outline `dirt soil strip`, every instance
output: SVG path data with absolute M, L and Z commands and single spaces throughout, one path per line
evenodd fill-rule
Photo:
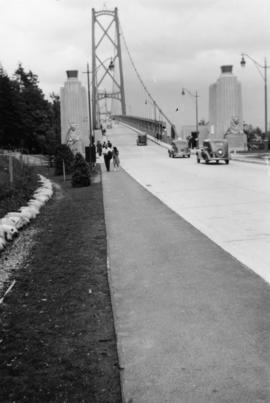
M 69 181 L 64 183 L 56 178 L 50 178 L 61 184 L 54 196 L 42 210 L 40 215 L 30 226 L 39 230 L 33 232 L 33 242 L 31 253 L 23 263 L 21 267 L 13 272 L 12 280 L 16 280 L 16 284 L 0 306 L 0 402 L 57 402 L 66 403 L 81 402 L 118 403 L 122 402 L 117 351 L 107 271 L 107 246 L 101 183 L 95 181 L 90 187 L 73 189 Z

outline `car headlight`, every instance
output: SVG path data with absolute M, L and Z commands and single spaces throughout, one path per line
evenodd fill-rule
M 218 149 L 216 153 L 217 153 L 217 155 L 221 157 L 222 155 L 223 157 L 223 150 L 222 149 Z

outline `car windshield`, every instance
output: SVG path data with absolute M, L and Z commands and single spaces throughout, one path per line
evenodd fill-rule
M 212 143 L 214 145 L 212 146 L 218 147 L 222 147 L 227 143 L 225 143 L 221 141 L 216 141 Z
M 175 141 L 174 143 L 176 147 L 180 147 L 187 146 L 187 142 L 183 140 L 179 140 L 181 141 Z

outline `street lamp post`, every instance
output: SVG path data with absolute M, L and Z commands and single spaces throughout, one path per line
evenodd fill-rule
M 87 70 L 86 72 L 87 76 L 88 94 L 88 104 L 89 122 L 89 149 L 90 147 L 89 153 L 89 157 L 90 169 L 92 169 L 92 148 L 93 144 L 92 125 L 92 120 L 91 105 L 90 86 L 90 76 L 89 65 L 87 62 Z
M 267 131 L 268 133 L 268 111 L 267 82 L 267 70 L 270 66 L 268 64 L 267 66 L 267 61 L 265 57 L 264 59 L 264 63 L 263 65 L 259 63 L 254 59 L 246 53 L 242 53 L 241 55 L 242 57 L 240 63 L 242 67 L 246 66 L 245 56 L 251 60 L 255 65 L 258 71 L 264 82 L 264 101 L 265 129 L 265 142 L 264 147 L 266 151 L 268 148 Z M 263 74 L 262 72 L 260 69 L 263 69 Z
M 89 149 L 90 147 L 89 154 L 89 159 L 90 167 L 92 170 L 92 152 L 94 136 L 93 134 L 92 115 L 91 102 L 90 83 L 90 76 L 89 63 L 87 63 L 87 71 L 85 72 L 87 75 L 88 98 L 88 104 L 89 124 Z M 114 70 L 114 65 L 112 57 L 105 59 L 100 65 L 96 67 L 95 72 L 103 65 L 104 67 L 104 63 L 109 59 L 111 59 L 110 64 L 108 68 L 110 70 Z
M 186 93 L 186 92 L 191 96 L 195 98 L 195 105 L 196 121 L 196 132 L 197 136 L 199 135 L 198 120 L 198 96 L 199 96 L 197 91 L 196 89 L 195 94 L 193 93 L 187 89 L 186 88 L 182 88 L 182 93 L 183 97 Z
M 99 112 L 99 116 L 97 120 L 97 115 L 96 113 L 98 109 L 97 104 L 99 100 L 100 93 L 98 90 L 99 87 L 106 75 L 109 74 L 115 83 L 115 78 L 111 75 L 111 71 L 113 71 L 115 67 L 114 62 L 115 56 L 114 58 L 110 57 L 109 57 L 102 61 L 98 58 L 97 58 L 100 63 L 95 69 L 96 70 L 92 71 L 93 77 L 92 81 L 93 107 L 93 125 L 96 129 L 97 121 L 100 123 L 100 109 Z M 103 74 L 99 79 L 98 81 L 97 74 L 98 71 L 102 66 L 104 70 Z M 110 60 L 108 67 L 104 64 L 109 60 Z M 104 93 L 104 97 L 107 98 L 106 93 L 105 95 L 106 90 Z

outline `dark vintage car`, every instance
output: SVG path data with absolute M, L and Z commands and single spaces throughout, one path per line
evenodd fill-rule
M 137 146 L 146 145 L 147 145 L 147 134 L 145 133 L 143 134 L 138 134 L 137 139 Z
M 196 153 L 197 159 L 198 164 L 202 160 L 204 160 L 206 164 L 213 161 L 217 163 L 218 164 L 220 160 L 222 160 L 227 164 L 229 164 L 230 157 L 228 145 L 228 141 L 227 140 L 219 139 L 205 139 L 202 146 Z
M 186 140 L 179 139 L 177 140 L 172 141 L 171 146 L 170 150 L 169 148 L 168 151 L 169 157 L 174 158 L 179 157 L 183 157 L 181 158 L 187 157 L 189 158 L 191 154 L 190 149 Z

